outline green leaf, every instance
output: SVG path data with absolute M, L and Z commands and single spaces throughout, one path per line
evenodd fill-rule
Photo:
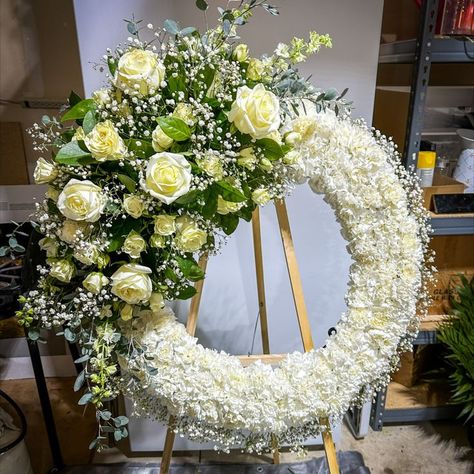
M 165 134 L 176 141 L 184 141 L 191 137 L 191 131 L 188 125 L 182 120 L 176 117 L 160 117 L 156 119 L 158 123 Z
M 324 92 L 324 94 L 323 99 L 329 101 L 335 99 L 338 95 L 338 91 L 332 87 Z
M 267 138 L 264 138 L 256 141 L 256 145 L 262 148 L 265 157 L 272 161 L 277 160 L 283 157 L 285 153 L 282 147 L 278 143 L 271 139 Z
M 90 110 L 85 114 L 83 121 L 82 127 L 84 132 L 86 135 L 90 133 L 92 131 L 96 124 L 96 120 L 94 111 Z
M 107 248 L 107 252 L 113 252 L 119 249 L 122 245 L 126 237 L 132 230 L 139 231 L 142 225 L 142 219 L 136 219 L 130 216 L 125 219 L 117 219 L 112 225 L 110 231 L 113 236 Z
M 93 99 L 85 99 L 72 106 L 61 118 L 61 122 L 72 120 L 76 120 L 83 119 L 88 111 L 95 109 L 96 105 Z
M 85 405 L 91 401 L 93 396 L 92 397 L 92 393 L 88 392 L 87 392 L 79 399 L 78 404 L 79 405 Z
M 177 22 L 173 20 L 169 19 L 168 19 L 164 21 L 164 30 L 171 34 L 175 35 L 179 33 L 179 28 Z
M 208 9 L 208 5 L 207 1 L 203 0 L 196 0 L 196 7 L 201 10 L 204 11 L 206 11 Z
M 225 181 L 220 181 L 216 183 L 219 193 L 224 200 L 232 202 L 242 202 L 247 199 L 243 193 L 232 185 Z
M 205 191 L 204 197 L 205 203 L 202 209 L 202 213 L 203 217 L 207 219 L 211 219 L 215 214 L 217 210 L 218 198 L 218 192 L 216 188 L 212 186 Z
M 74 361 L 75 364 L 77 364 L 85 362 L 90 359 L 90 355 L 86 354 L 85 354 Z
M 85 381 L 85 372 L 83 369 L 78 375 L 74 383 L 74 387 L 73 387 L 75 392 L 79 391 L 82 387 Z
M 175 296 L 178 299 L 184 300 L 188 299 L 192 297 L 197 293 L 196 289 L 192 286 L 188 285 L 179 289 L 179 294 Z
M 68 101 L 71 108 L 83 100 L 78 94 L 71 90 Z
M 107 63 L 109 71 L 112 76 L 114 76 L 117 68 L 117 63 L 116 59 L 112 56 L 108 56 L 107 59 Z
M 239 223 L 239 217 L 235 214 L 228 214 L 226 215 L 221 215 L 220 218 L 220 224 L 225 233 L 228 235 L 232 234 L 236 229 Z
M 124 185 L 129 192 L 132 193 L 136 190 L 136 186 L 137 184 L 133 179 L 126 175 L 122 174 L 117 174 L 118 178 L 120 182 Z
M 62 147 L 58 152 L 54 158 L 56 162 L 65 165 L 77 166 L 80 165 L 86 165 L 94 162 L 95 161 L 89 152 L 85 150 L 80 146 L 81 142 L 79 141 L 71 141 Z
M 152 143 L 148 141 L 140 139 L 126 139 L 125 142 L 127 146 L 128 150 L 133 151 L 136 156 L 140 158 L 148 158 L 153 155 L 155 151 L 152 146 Z
M 193 190 L 189 192 L 180 197 L 174 201 L 177 204 L 183 205 L 188 204 L 192 202 L 195 202 L 202 194 L 202 192 L 198 190 Z
M 205 274 L 203 270 L 199 266 L 195 260 L 191 258 L 184 258 L 177 256 L 176 259 L 178 266 L 186 278 L 192 281 L 197 281 L 203 279 Z

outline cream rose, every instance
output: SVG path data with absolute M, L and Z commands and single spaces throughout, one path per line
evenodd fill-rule
M 257 162 L 258 160 L 256 156 L 252 147 L 248 147 L 241 150 L 240 150 L 238 159 L 237 160 L 237 164 L 241 166 L 250 170 L 254 170 Z
M 151 51 L 139 49 L 132 49 L 121 56 L 118 62 L 117 69 L 114 79 L 114 84 L 120 89 L 129 94 L 148 95 L 160 88 L 165 78 L 165 67 L 162 63 L 157 55 Z
M 97 90 L 92 93 L 92 97 L 95 102 L 100 105 L 104 105 L 110 103 L 111 101 L 109 89 L 103 88 Z
M 122 250 L 133 258 L 139 258 L 141 252 L 145 250 L 146 246 L 146 242 L 141 236 L 141 235 L 132 230 L 126 238 L 122 246 Z
M 265 137 L 278 129 L 280 125 L 280 108 L 278 98 L 271 92 L 266 90 L 262 84 L 258 84 L 252 90 L 246 86 L 239 87 L 237 91 L 237 96 L 228 115 L 229 121 L 234 123 L 234 124 L 240 132 L 251 135 L 253 138 L 258 139 Z
M 237 212 L 244 204 L 244 202 L 232 202 L 224 200 L 221 196 L 218 196 L 217 211 L 218 214 L 225 215 L 231 213 Z
M 52 163 L 47 161 L 42 157 L 38 159 L 34 172 L 34 179 L 36 184 L 44 184 L 48 183 L 52 181 L 56 178 L 58 174 L 58 170 L 56 166 Z
M 41 239 L 38 243 L 41 249 L 45 251 L 48 258 L 51 257 L 56 257 L 58 252 L 59 244 L 55 239 L 49 237 L 45 237 Z
M 58 208 L 64 216 L 72 220 L 78 221 L 95 222 L 99 219 L 106 205 L 106 198 L 100 187 L 88 180 L 81 181 L 76 179 L 71 179 L 63 189 L 58 198 L 57 205 Z
M 247 69 L 247 78 L 254 81 L 257 81 L 261 79 L 263 74 L 265 70 L 265 64 L 260 60 L 256 58 L 252 58 L 249 62 L 249 65 Z
M 200 249 L 207 241 L 207 232 L 199 228 L 197 224 L 188 216 L 182 216 L 177 219 L 177 234 L 175 239 L 175 243 L 178 248 L 186 252 L 194 252 Z
M 99 272 L 93 272 L 88 275 L 83 281 L 84 288 L 94 294 L 99 294 L 102 289 L 105 286 L 109 283 L 109 279 L 106 276 Z
M 223 165 L 221 159 L 211 151 L 208 151 L 204 157 L 196 159 L 196 162 L 200 168 L 206 172 L 210 176 L 220 181 L 223 177 Z
M 129 195 L 125 195 L 122 206 L 126 213 L 135 218 L 139 218 L 143 213 L 145 205 L 142 199 L 135 195 L 127 194 Z
M 173 234 L 176 230 L 176 216 L 170 215 L 159 215 L 154 218 L 154 232 L 162 236 L 167 236 Z
M 233 51 L 232 56 L 236 61 L 241 62 L 245 62 L 248 57 L 249 50 L 247 45 L 242 43 L 236 46 Z
M 167 150 L 173 144 L 174 140 L 166 135 L 158 124 L 152 133 L 152 146 L 155 151 L 159 152 Z
M 150 246 L 154 247 L 155 248 L 163 248 L 165 245 L 165 239 L 162 235 L 158 234 L 153 234 L 150 238 L 149 242 Z
M 78 126 L 76 129 L 74 134 L 71 140 L 73 141 L 82 140 L 84 141 L 86 137 L 86 135 L 82 127 L 83 126 Z
M 116 160 L 124 157 L 127 151 L 126 145 L 118 133 L 111 121 L 107 120 L 95 125 L 91 132 L 85 137 L 84 142 L 94 158 L 98 161 L 101 162 L 108 160 Z
M 160 293 L 152 293 L 152 294 L 149 301 L 150 309 L 154 312 L 159 312 L 164 306 L 164 302 L 163 295 Z
M 260 205 L 264 205 L 268 203 L 272 198 L 268 190 L 267 189 L 262 187 L 263 188 L 258 188 L 252 192 L 252 199 L 256 204 Z
M 161 201 L 167 204 L 174 202 L 177 198 L 185 194 L 189 191 L 191 180 L 191 166 L 183 155 L 166 152 L 153 154 L 147 165 L 145 179 L 141 181 L 142 188 Z
M 49 275 L 64 283 L 69 283 L 75 272 L 75 268 L 74 264 L 70 261 L 65 259 L 47 259 L 47 263 L 49 264 L 50 268 Z
M 111 277 L 112 282 L 111 289 L 112 293 L 127 303 L 132 304 L 137 304 L 147 302 L 151 296 L 152 290 L 152 283 L 151 279 L 148 275 L 152 273 L 151 268 L 136 264 L 125 264 L 118 268 L 118 269 Z
M 191 105 L 186 103 L 181 102 L 177 104 L 174 110 L 172 115 L 178 118 L 179 118 L 185 122 L 189 125 L 193 125 L 196 121 L 196 117 L 195 117 L 193 109 Z
M 75 243 L 76 239 L 80 240 L 90 234 L 90 230 L 88 222 L 82 222 L 66 219 L 63 224 L 59 232 L 58 237 L 63 241 L 70 244 Z
M 129 305 L 130 304 L 125 304 L 121 310 L 120 312 L 121 318 L 122 320 L 127 321 L 133 318 L 133 306 Z
M 97 247 L 93 245 L 88 245 L 84 247 L 76 248 L 73 253 L 74 258 L 85 265 L 91 265 L 96 263 L 99 253 Z

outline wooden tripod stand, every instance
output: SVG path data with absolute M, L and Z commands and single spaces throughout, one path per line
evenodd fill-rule
M 301 279 L 290 229 L 285 200 L 275 200 L 275 205 L 286 261 L 304 351 L 310 351 L 314 346 L 304 298 Z M 252 217 L 252 224 L 259 308 L 259 314 L 261 330 L 262 344 L 264 354 L 240 356 L 241 365 L 247 366 L 260 359 L 263 363 L 274 364 L 280 362 L 287 354 L 270 354 L 263 267 L 259 208 L 257 206 Z M 330 474 L 338 474 L 339 470 L 334 443 L 332 437 L 328 419 L 322 419 L 327 428 L 322 434 L 325 452 Z M 200 280 L 194 285 L 197 291 L 191 302 L 186 327 L 187 331 L 191 336 L 195 333 L 204 280 Z M 171 416 L 168 425 L 160 471 L 161 474 L 168 474 L 171 460 L 175 435 L 173 430 L 175 421 Z M 207 265 L 207 254 L 203 254 L 198 262 L 204 272 Z M 275 464 L 279 463 L 279 457 L 278 446 L 275 441 L 273 458 Z

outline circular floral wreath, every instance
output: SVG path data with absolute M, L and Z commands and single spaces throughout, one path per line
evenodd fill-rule
M 176 419 L 176 430 L 195 440 L 217 442 L 223 450 L 236 445 L 252 450 L 270 448 L 276 440 L 296 446 L 326 427 L 319 421 L 327 416 L 333 421 L 340 420 L 349 407 L 366 395 L 367 387 L 377 388 L 387 383 L 389 375 L 396 365 L 401 341 L 414 336 L 417 323 L 416 308 L 422 281 L 423 244 L 420 235 L 423 213 L 415 214 L 406 191 L 407 175 L 392 159 L 393 154 L 389 143 L 376 137 L 362 124 L 339 119 L 331 112 L 313 115 L 316 138 L 312 144 L 311 156 L 305 155 L 304 172 L 314 193 L 322 193 L 334 211 L 354 262 L 351 267 L 347 302 L 348 308 L 325 347 L 305 353 L 293 352 L 276 368 L 258 362 L 244 368 L 237 357 L 202 347 L 176 319 L 170 308 L 164 308 L 158 317 L 151 315 L 134 322 L 129 329 L 147 349 L 144 357 L 124 361 L 126 391 L 131 397 L 138 412 L 164 421 L 172 414 Z
M 98 435 L 90 447 L 102 447 L 111 431 L 117 441 L 127 436 L 127 417 L 113 416 L 103 403 L 123 392 L 131 397 L 137 412 L 166 421 L 171 414 L 176 421 L 175 429 L 193 439 L 213 441 L 223 449 L 236 445 L 259 451 L 280 442 L 295 446 L 326 427 L 323 420 L 338 421 L 350 405 L 361 401 L 386 383 L 398 360 L 398 350 L 408 347 L 416 332 L 417 303 L 429 273 L 424 263 L 429 231 L 416 179 L 401 166 L 393 143 L 349 116 L 349 104 L 334 90 L 321 91 L 299 75 L 295 65 L 322 47 L 331 47 L 330 37 L 311 32 L 308 41 L 294 37 L 289 44 L 279 44 L 271 56 L 252 58 L 246 44 L 235 44 L 237 27 L 247 22 L 254 8 L 261 6 L 273 14 L 278 11 L 261 0 L 243 0 L 239 9 L 220 10 L 219 26 L 202 34 L 192 27 L 181 28 L 175 21 L 166 20 L 162 29 L 133 20 L 128 21 L 129 44 L 104 55 L 109 84 L 85 100 L 72 93 L 60 120 L 46 117 L 31 130 L 37 150 L 51 152 L 51 159 L 40 158 L 34 173 L 36 183 L 49 185 L 44 201 L 37 206 L 36 219 L 46 263 L 39 266 L 38 286 L 21 299 L 20 323 L 27 327 L 30 339 L 41 339 L 41 329 L 53 329 L 81 347 L 81 357 L 75 362 L 85 364 L 73 387 L 83 391 L 79 404 L 95 404 L 99 423 Z M 308 180 L 314 191 L 322 194 L 334 210 L 354 261 L 346 300 L 348 308 L 325 347 L 303 354 L 290 354 L 276 369 L 258 362 L 244 369 L 237 358 L 201 347 L 175 319 L 165 302 L 194 296 L 194 283 L 205 277 L 195 258 L 197 253 L 216 253 L 242 219 L 249 221 L 256 206 L 287 196 L 294 187 Z M 146 30 L 153 34 L 153 40 L 143 40 Z M 207 9 L 207 2 L 199 0 L 198 7 Z M 15 250 L 15 230 L 10 239 Z

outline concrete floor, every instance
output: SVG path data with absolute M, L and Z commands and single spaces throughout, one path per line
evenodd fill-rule
M 340 449 L 358 451 L 362 453 L 366 464 L 373 474 L 468 474 L 474 473 L 474 451 L 469 448 L 462 425 L 453 423 L 424 423 L 417 425 L 387 426 L 380 432 L 370 432 L 364 440 L 356 440 L 344 427 Z M 95 424 L 94 415 L 90 410 L 83 415 L 83 408 L 76 405 L 78 397 L 72 390 L 73 379 L 69 378 L 48 379 L 49 391 L 59 427 L 59 435 L 66 464 L 86 464 L 92 460 L 87 447 L 88 441 L 94 436 Z M 44 474 L 51 465 L 44 425 L 42 421 L 36 389 L 33 378 L 22 380 L 0 380 L 0 388 L 14 397 L 25 413 L 28 421 L 27 444 L 35 473 Z M 206 463 L 211 461 L 228 462 L 271 462 L 270 456 L 224 455 L 205 451 L 174 459 L 178 462 Z M 160 458 L 128 458 L 121 453 L 119 449 L 115 448 L 94 456 L 93 462 L 153 461 L 157 462 Z M 291 462 L 296 460 L 295 454 L 282 453 L 282 462 Z M 307 454 L 311 457 L 323 456 L 323 451 L 311 451 Z

